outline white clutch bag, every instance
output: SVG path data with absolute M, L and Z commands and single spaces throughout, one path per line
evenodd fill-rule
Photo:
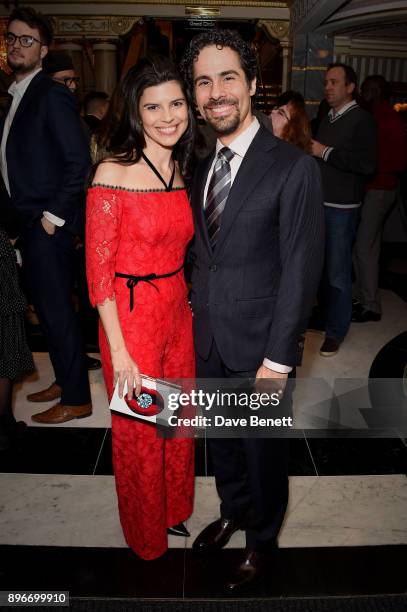
M 133 397 L 129 401 L 127 398 L 127 383 L 125 382 L 123 394 L 123 399 L 118 396 L 118 381 L 117 383 L 110 404 L 110 409 L 114 412 L 120 413 L 137 419 L 168 426 L 168 419 L 178 407 L 177 399 L 182 390 L 180 386 L 167 381 L 142 375 L 142 387 L 140 395 L 137 398 L 133 393 Z

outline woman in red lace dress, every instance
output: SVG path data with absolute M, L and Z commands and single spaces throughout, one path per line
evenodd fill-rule
M 126 380 L 129 398 L 140 393 L 141 383 L 140 373 L 159 378 L 193 378 L 194 364 L 191 317 L 183 269 L 186 248 L 193 235 L 192 216 L 183 180 L 193 145 L 194 123 L 184 87 L 177 72 L 167 60 L 144 60 L 129 71 L 116 90 L 111 103 L 102 143 L 111 155 L 98 165 L 87 199 L 87 270 L 90 299 L 100 313 L 100 348 L 107 391 L 110 399 L 118 379 L 120 397 Z M 193 459 L 193 439 L 159 439 L 153 425 L 123 416 L 112 414 L 113 461 L 121 524 L 127 543 L 143 559 L 155 559 L 167 550 L 167 530 L 186 531 L 182 523 L 192 513 L 194 468 Z M 141 280 L 131 289 L 128 276 L 147 276 L 152 273 L 163 277 L 151 282 Z

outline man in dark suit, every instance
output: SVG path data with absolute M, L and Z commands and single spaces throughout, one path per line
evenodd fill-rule
M 323 256 L 323 211 L 319 171 L 314 160 L 296 148 L 275 137 L 259 123 L 252 113 L 251 99 L 256 89 L 256 59 L 250 47 L 235 32 L 216 30 L 201 34 L 193 39 L 182 63 L 182 69 L 194 92 L 197 106 L 202 116 L 214 128 L 218 138 L 215 151 L 197 167 L 192 192 L 192 202 L 196 231 L 193 254 L 195 258 L 192 279 L 192 307 L 198 378 L 240 378 L 273 379 L 282 386 L 301 361 L 304 333 L 319 281 Z M 194 543 L 194 550 L 204 553 L 221 549 L 237 529 L 246 529 L 246 548 L 243 561 L 225 587 L 231 593 L 237 593 L 252 583 L 262 572 L 270 550 L 275 544 L 288 502 L 287 439 L 209 439 L 218 493 L 221 499 L 221 518 L 205 528 Z
M 36 402 L 61 400 L 49 409 L 32 417 L 37 422 L 52 424 L 90 415 L 92 410 L 82 337 L 70 298 L 75 235 L 83 232 L 83 192 L 85 179 L 90 163 L 87 141 L 77 112 L 75 98 L 66 87 L 52 80 L 42 72 L 41 67 L 52 37 L 52 31 L 47 19 L 30 8 L 15 9 L 10 16 L 5 37 L 8 62 L 16 77 L 9 90 L 14 99 L 2 125 L 1 140 L 1 173 L 12 204 L 18 212 L 24 227 L 24 272 L 28 288 L 47 342 L 56 380 L 49 388 L 29 396 L 28 400 Z

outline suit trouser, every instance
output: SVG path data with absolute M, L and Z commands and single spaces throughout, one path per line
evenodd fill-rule
M 283 521 L 288 501 L 288 440 L 273 438 L 226 438 L 218 439 L 212 438 L 208 440 L 215 474 L 216 486 L 221 502 L 221 518 L 242 520 L 246 526 L 246 547 L 252 550 L 263 550 L 274 545 Z M 220 357 L 214 341 L 207 361 L 196 354 L 197 378 L 253 378 L 257 372 L 234 372 L 228 369 Z
M 366 309 L 381 314 L 381 306 L 378 286 L 379 270 L 379 261 L 383 228 L 384 221 L 396 198 L 396 190 L 370 190 L 366 193 L 361 212 L 361 217 L 356 237 L 353 258 L 356 278 L 355 289 L 355 296 Z
M 71 298 L 74 250 L 73 243 L 73 236 L 62 228 L 57 227 L 54 235 L 48 235 L 43 228 L 41 222 L 37 222 L 25 232 L 25 246 L 23 267 L 26 284 L 30 292 L 30 296 L 37 313 L 47 344 L 57 383 L 62 389 L 61 404 L 78 405 L 90 402 L 90 392 L 83 341 L 78 320 L 73 309 Z

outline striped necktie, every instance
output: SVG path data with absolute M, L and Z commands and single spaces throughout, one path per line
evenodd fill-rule
M 207 224 L 209 240 L 213 250 L 216 244 L 218 234 L 220 227 L 221 216 L 227 200 L 231 186 L 231 176 L 230 161 L 234 156 L 234 152 L 224 146 L 218 153 L 212 176 L 210 180 L 205 206 L 205 216 Z

